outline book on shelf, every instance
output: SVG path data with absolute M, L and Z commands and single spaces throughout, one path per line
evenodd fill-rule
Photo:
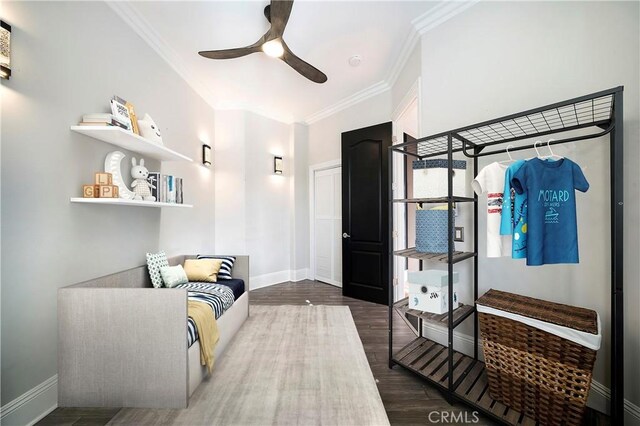
M 183 179 L 170 175 L 161 175 L 155 171 L 154 173 L 150 173 L 150 178 L 152 174 L 158 181 L 158 188 L 152 190 L 152 195 L 156 196 L 156 200 L 160 202 L 169 203 L 183 204 Z M 153 191 L 157 191 L 157 195 L 153 192 Z
M 182 178 L 177 178 L 175 179 L 176 183 L 176 203 L 181 204 L 183 204 L 183 193 L 182 188 L 183 182 Z
M 176 203 L 175 177 L 170 175 L 168 176 L 167 177 L 167 202 L 170 203 Z
M 153 196 L 154 196 L 156 201 L 160 201 L 159 189 L 161 185 L 160 184 L 160 180 L 161 174 L 158 172 L 150 172 L 147 179 L 150 184 L 154 186 L 150 188 L 151 194 Z
M 166 175 L 161 175 L 160 177 L 159 190 L 158 189 L 159 195 L 159 200 L 162 202 L 166 202 Z
M 111 112 L 116 121 L 118 121 L 124 124 L 128 130 L 132 131 L 132 124 L 130 115 L 129 110 L 126 105 L 126 101 L 114 95 L 110 102 L 111 108 Z
M 117 126 L 124 129 L 128 130 L 126 124 L 122 123 L 111 114 L 105 113 L 98 113 L 96 114 L 88 114 L 84 115 L 82 121 L 78 124 L 82 126 Z

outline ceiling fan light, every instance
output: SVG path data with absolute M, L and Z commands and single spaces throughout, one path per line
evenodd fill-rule
M 269 56 L 274 57 L 281 57 L 284 53 L 284 49 L 279 39 L 274 39 L 263 44 L 262 47 L 263 52 Z

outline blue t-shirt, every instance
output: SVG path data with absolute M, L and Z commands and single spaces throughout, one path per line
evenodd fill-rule
M 527 257 L 527 197 L 526 193 L 518 194 L 511 183 L 513 177 L 521 167 L 525 164 L 525 160 L 518 160 L 509 166 L 505 173 L 505 183 L 501 218 L 500 235 L 512 235 L 512 258 L 517 259 L 523 259 Z
M 577 164 L 566 158 L 556 161 L 546 161 L 536 158 L 526 162 L 517 172 L 512 179 L 512 184 L 516 192 L 520 194 L 527 192 L 527 265 L 536 265 L 579 262 L 575 193 L 576 189 L 582 192 L 587 192 L 589 185 L 581 169 Z

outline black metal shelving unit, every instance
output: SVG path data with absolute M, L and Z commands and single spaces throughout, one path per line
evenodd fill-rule
M 615 425 L 624 425 L 623 396 L 623 115 L 623 86 L 614 88 L 422 138 L 390 147 L 390 152 L 421 159 L 445 156 L 448 160 L 448 197 L 428 199 L 389 199 L 390 241 L 393 241 L 393 203 L 448 203 L 448 228 L 451 236 L 454 225 L 454 203 L 473 203 L 474 241 L 474 252 L 460 252 L 454 250 L 454 241 L 450 239 L 447 253 L 419 253 L 413 248 L 394 251 L 392 243 L 389 255 L 389 283 L 394 281 L 394 255 L 419 259 L 421 269 L 424 260 L 448 264 L 449 282 L 449 312 L 441 315 L 430 314 L 408 308 L 407 298 L 394 303 L 394 287 L 389 285 L 389 368 L 399 365 L 421 377 L 442 391 L 449 402 L 458 401 L 478 410 L 499 423 L 508 424 L 535 424 L 535 421 L 491 398 L 488 391 L 484 363 L 478 359 L 479 330 L 475 305 L 463 305 L 453 310 L 453 270 L 456 263 L 469 260 L 473 262 L 473 300 L 478 300 L 478 197 L 453 197 L 453 153 L 462 152 L 465 156 L 472 159 L 474 176 L 478 173 L 478 158 L 508 152 L 497 146 L 512 143 L 509 152 L 535 148 L 527 140 L 543 136 L 564 137 L 549 143 L 553 145 L 596 138 L 609 135 L 610 145 L 611 227 L 611 343 L 610 366 L 611 388 L 611 422 Z M 415 316 L 418 320 L 417 338 L 395 354 L 393 350 L 393 312 L 398 311 L 409 326 L 406 315 Z M 468 318 L 474 319 L 474 355 L 469 356 L 453 350 L 454 329 Z M 448 330 L 448 345 L 442 345 L 422 337 L 423 321 L 446 326 Z M 393 163 L 391 154 L 389 164 L 390 188 L 393 181 Z M 580 135 L 570 135 L 581 129 Z

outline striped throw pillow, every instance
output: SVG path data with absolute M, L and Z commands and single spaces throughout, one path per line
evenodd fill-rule
M 217 275 L 217 280 L 229 280 L 233 278 L 232 275 L 233 266 L 236 259 L 234 256 L 226 256 L 204 255 L 197 255 L 197 259 L 219 259 L 223 261 Z

